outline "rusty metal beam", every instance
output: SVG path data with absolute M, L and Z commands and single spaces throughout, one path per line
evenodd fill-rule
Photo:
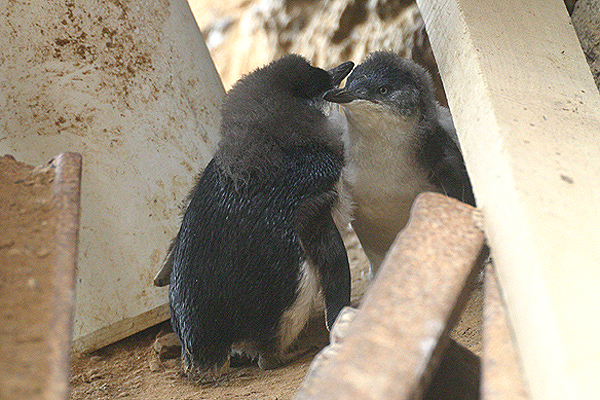
M 340 323 L 347 325 L 343 335 L 334 327 L 332 344 L 317 357 L 296 396 L 297 400 L 333 398 L 340 400 L 353 399 L 421 399 L 428 386 L 448 343 L 448 335 L 467 299 L 470 287 L 487 255 L 484 235 L 479 226 L 479 212 L 474 208 L 439 194 L 426 193 L 419 196 L 414 205 L 409 223 L 396 239 L 354 318 L 340 317 Z
M 77 257 L 77 247 L 81 170 L 81 155 L 73 153 L 63 153 L 51 161 L 49 165 L 38 168 L 19 162 L 9 156 L 2 158 L 3 189 L 0 194 L 0 202 L 2 210 L 0 221 L 0 265 L 2 309 L 0 313 L 0 399 L 64 400 L 69 397 L 69 369 L 74 303 L 74 280 Z
M 55 175 L 53 189 L 53 197 L 57 214 L 56 229 L 54 238 L 56 257 L 54 276 L 54 305 L 52 309 L 52 317 L 53 323 L 48 339 L 50 350 L 50 379 L 45 388 L 45 399 L 51 400 L 65 399 L 69 397 L 70 353 L 72 339 L 74 307 L 75 303 L 75 274 L 77 262 L 82 162 L 81 154 L 69 152 L 58 155 L 51 163 L 55 168 Z

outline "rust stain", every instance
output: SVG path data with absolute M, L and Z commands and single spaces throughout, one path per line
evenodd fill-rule
M 141 72 L 154 69 L 151 54 L 155 54 L 157 44 L 163 41 L 161 30 L 157 25 L 163 24 L 167 17 L 165 2 L 151 2 L 143 7 L 156 8 L 155 19 L 148 22 L 138 8 L 138 12 L 130 12 L 129 2 L 115 1 L 100 3 L 94 8 L 94 15 L 87 10 L 93 7 L 86 7 L 67 0 L 64 5 L 64 11 L 61 21 L 48 28 L 56 34 L 54 42 L 45 44 L 52 49 L 53 57 L 62 61 L 77 61 L 89 64 L 115 78 L 112 88 L 119 93 L 128 94 L 128 86 L 135 85 L 134 78 Z M 51 31 L 45 36 L 52 36 Z
M 146 1 L 142 6 L 139 2 L 115 0 L 107 2 L 98 1 L 82 4 L 70 0 L 62 1 L 50 1 L 44 8 L 45 13 L 33 19 L 22 17 L 31 14 L 31 10 L 18 2 L 11 2 L 2 22 L 4 33 L 8 34 L 13 50 L 3 49 L 0 60 L 12 61 L 3 64 L 5 69 L 15 69 L 18 73 L 10 74 L 11 80 L 0 82 L 0 91 L 6 93 L 8 109 L 12 109 L 15 121 L 3 122 L 7 132 L 18 131 L 18 126 L 28 126 L 39 135 L 56 135 L 66 130 L 77 135 L 86 135 L 89 131 L 98 130 L 95 126 L 96 116 L 103 111 L 96 109 L 96 104 L 109 104 L 116 108 L 129 109 L 140 109 L 149 100 L 157 100 L 161 91 L 170 86 L 167 77 L 161 80 L 160 71 L 156 71 L 156 58 L 165 53 L 163 27 L 169 16 L 169 2 L 165 0 Z M 54 94 L 60 91 L 74 95 L 81 93 L 89 97 L 89 101 L 72 107 L 57 103 Z M 23 90 L 27 85 L 36 87 Z

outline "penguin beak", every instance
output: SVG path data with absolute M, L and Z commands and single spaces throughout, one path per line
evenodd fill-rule
M 342 104 L 348 103 L 360 98 L 345 88 L 335 88 L 337 89 L 332 89 L 328 91 L 323 95 L 324 99 L 330 102 Z
M 350 72 L 354 68 L 354 63 L 350 61 L 347 61 L 333 68 L 328 71 L 332 79 L 333 86 L 337 88 L 342 81 Z

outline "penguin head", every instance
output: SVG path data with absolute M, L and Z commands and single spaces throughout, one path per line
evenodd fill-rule
M 254 71 L 240 79 L 226 95 L 221 110 L 221 139 L 215 157 L 220 167 L 232 176 L 238 176 L 248 171 L 259 171 L 276 170 L 275 166 L 281 164 L 283 153 L 299 147 L 323 146 L 337 153 L 344 152 L 341 140 L 342 128 L 329 123 L 327 106 L 332 105 L 323 99 L 323 94 L 332 89 L 347 76 L 353 67 L 353 63 L 345 63 L 328 71 L 313 66 L 300 55 L 290 54 Z
M 329 101 L 342 104 L 347 104 L 349 109 L 353 107 L 347 103 L 361 100 L 373 103 L 394 113 L 404 116 L 421 116 L 431 113 L 435 107 L 435 101 L 432 81 L 428 72 L 419 65 L 396 54 L 389 52 L 379 51 L 370 54 L 365 61 L 357 66 L 348 77 L 344 88 L 330 90 L 325 94 L 324 98 Z
M 298 55 L 293 54 L 285 56 L 276 62 L 267 66 L 266 69 L 270 69 L 270 78 L 275 86 L 280 90 L 291 93 L 296 97 L 304 99 L 311 99 L 316 97 L 329 89 L 333 88 L 332 77 L 327 71 L 310 65 L 304 58 Z
M 247 101 L 251 97 L 258 97 L 262 98 L 280 94 L 290 95 L 296 98 L 307 100 L 319 98 L 327 91 L 337 87 L 353 68 L 354 64 L 350 62 L 346 62 L 328 71 L 313 66 L 302 56 L 294 54 L 289 54 L 257 70 L 238 81 L 227 96 L 231 100 L 242 98 Z

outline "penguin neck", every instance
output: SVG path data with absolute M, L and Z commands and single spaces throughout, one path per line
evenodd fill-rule
M 429 169 L 420 161 L 418 154 L 426 139 L 420 125 L 420 116 L 416 115 L 403 117 L 392 112 L 383 106 L 368 102 L 354 105 L 355 101 L 344 106 L 344 110 L 348 121 L 348 131 L 345 138 L 346 164 L 343 172 L 343 176 L 353 200 L 353 226 L 375 270 L 397 234 L 407 223 L 410 209 L 415 198 L 420 192 L 437 190 L 429 181 Z
M 324 101 L 299 99 L 285 93 L 277 93 L 258 104 L 248 103 L 244 112 L 224 114 L 221 126 L 221 138 L 215 157 L 217 163 L 225 174 L 238 181 L 244 181 L 251 173 L 268 174 L 276 173 L 278 169 L 285 161 L 287 153 L 295 151 L 301 148 L 326 150 L 341 159 L 345 156 L 342 137 L 345 126 L 333 115 L 325 114 L 330 111 L 324 108 Z
M 417 157 L 418 151 L 425 139 L 419 133 L 420 115 L 402 116 L 391 111 L 388 107 L 365 100 L 357 100 L 343 106 L 348 123 L 348 128 L 345 139 L 347 163 L 356 180 L 363 182 L 367 180 L 378 186 L 380 190 L 384 190 L 388 186 L 396 187 L 399 181 L 409 180 L 414 176 L 416 171 L 423 169 Z

